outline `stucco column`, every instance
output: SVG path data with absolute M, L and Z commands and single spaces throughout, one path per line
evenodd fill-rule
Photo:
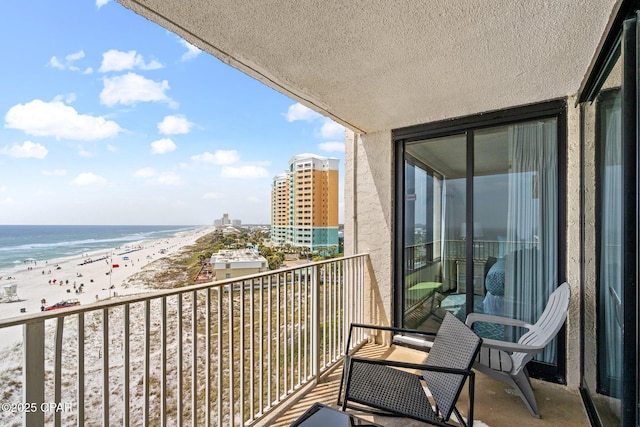
M 347 130 L 345 140 L 345 187 L 344 191 L 345 233 L 345 255 L 368 253 L 370 257 L 367 280 L 370 285 L 367 294 L 368 321 L 389 326 L 392 318 L 393 268 L 392 240 L 393 236 L 393 190 L 394 186 L 393 159 L 393 146 L 390 131 L 359 135 Z
M 575 107 L 575 96 L 567 99 L 567 188 L 566 213 L 567 227 L 566 234 L 567 238 L 566 247 L 566 278 L 571 288 L 571 299 L 566 324 L 566 378 L 568 387 L 577 388 L 580 383 L 580 353 L 573 349 L 580 349 L 580 331 L 581 327 L 580 318 L 581 285 L 580 278 L 581 240 L 580 195 L 582 190 L 580 179 L 581 174 L 580 153 L 580 109 Z

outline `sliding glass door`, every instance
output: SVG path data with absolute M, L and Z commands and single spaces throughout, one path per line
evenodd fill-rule
M 582 335 L 583 339 L 581 391 L 592 418 L 603 426 L 636 426 L 638 419 L 637 347 L 638 209 L 638 142 L 637 113 L 638 109 L 637 82 L 637 25 L 634 17 L 625 21 L 621 35 L 611 47 L 605 63 L 595 73 L 598 84 L 590 87 L 582 105 L 583 132 L 582 141 L 583 186 L 584 190 L 582 213 L 586 225 L 583 235 L 582 310 L 583 314 Z
M 474 310 L 535 323 L 544 309 L 549 296 L 558 285 L 558 227 L 559 211 L 558 132 L 557 119 L 549 118 L 481 130 L 474 134 L 474 236 L 473 255 L 474 263 L 484 263 L 484 281 L 481 276 L 474 292 L 485 297 L 473 299 L 483 304 L 474 306 Z M 537 359 L 555 364 L 556 350 L 553 341 Z M 518 339 L 520 331 L 507 329 L 501 338 Z M 484 332 L 485 337 L 492 338 L 496 335 Z
M 492 123 L 475 126 L 472 119 L 459 125 L 452 123 L 450 129 L 424 127 L 423 131 L 411 129 L 412 136 L 404 138 L 400 130 L 396 135 L 402 161 L 398 196 L 403 201 L 400 216 L 402 243 L 399 258 L 403 267 L 396 293 L 399 310 L 395 318 L 405 327 L 436 331 L 447 310 L 463 320 L 470 311 L 511 317 L 533 322 L 539 318 L 552 291 L 562 282 L 563 274 L 560 261 L 562 180 L 559 165 L 562 151 L 560 123 L 563 119 L 564 103 L 551 103 L 537 109 L 515 110 L 508 124 L 502 124 L 504 113 Z M 479 323 L 476 331 L 485 338 L 517 340 L 522 331 Z M 554 342 L 536 359 L 552 368 L 548 371 L 552 378 L 558 378 L 557 359 L 558 350 Z

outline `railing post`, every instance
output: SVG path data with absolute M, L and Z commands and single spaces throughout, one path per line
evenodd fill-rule
M 319 269 L 317 264 L 312 267 L 312 281 L 311 285 L 312 299 L 312 314 L 311 319 L 312 323 L 311 327 L 312 333 L 312 374 L 316 383 L 319 383 L 320 375 L 320 315 L 320 311 L 319 307 L 320 303 L 319 284 L 320 283 L 319 276 Z
M 23 424 L 26 426 L 33 426 L 44 425 L 44 413 L 41 409 L 41 406 L 44 402 L 44 383 L 45 379 L 44 360 L 45 353 L 44 336 L 45 328 L 44 319 L 31 322 L 25 323 L 23 329 L 24 334 L 23 361 L 24 397 L 23 402 L 33 404 L 34 402 L 37 406 L 35 411 L 24 411 Z
M 54 401 L 56 405 L 59 405 L 61 401 L 62 357 L 63 330 L 65 317 L 57 317 L 55 344 L 54 391 Z M 59 427 L 61 424 L 61 412 L 56 411 L 54 415 L 54 426 Z

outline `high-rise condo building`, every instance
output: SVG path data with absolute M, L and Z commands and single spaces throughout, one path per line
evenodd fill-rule
M 290 244 L 294 246 L 310 248 L 311 252 L 323 249 L 333 253 L 338 250 L 338 167 L 339 159 L 324 157 L 307 153 L 293 156 L 289 162 L 288 171 L 274 177 L 272 187 L 272 204 L 271 227 L 272 241 L 278 245 Z

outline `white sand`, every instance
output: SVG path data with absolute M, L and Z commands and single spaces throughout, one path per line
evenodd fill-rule
M 33 265 L 26 265 L 20 270 L 10 272 L 12 279 L 7 279 L 8 273 L 0 272 L 0 286 L 12 283 L 18 283 L 18 301 L 0 302 L 0 319 L 38 313 L 41 311 L 41 299 L 46 300 L 45 306 L 49 306 L 64 300 L 77 298 L 83 306 L 109 298 L 152 291 L 151 289 L 128 285 L 125 289 L 124 284 L 128 278 L 144 269 L 153 268 L 153 262 L 159 259 L 173 254 L 185 246 L 191 245 L 200 237 L 212 231 L 212 227 L 205 227 L 181 233 L 173 237 L 154 240 L 148 240 L 132 243 L 124 247 L 99 251 L 61 260 L 51 260 Z M 13 328 L 0 329 L 0 343 L 6 343 L 11 337 L 20 338 L 21 330 Z M 79 265 L 89 259 L 96 260 L 105 256 L 109 258 Z M 83 284 L 83 293 L 75 293 L 74 284 L 76 289 Z M 129 253 L 123 254 L 127 249 L 139 249 Z M 118 268 L 110 268 L 112 264 L 118 264 Z
M 109 255 L 118 266 L 109 276 L 110 264 L 103 259 L 79 266 L 88 256 L 48 262 L 45 267 L 37 264 L 31 271 L 26 267 L 20 271 L 10 274 L 16 278 L 10 282 L 18 283 L 19 302 L 0 303 L 0 318 L 40 314 L 40 300 L 45 297 L 48 306 L 63 299 L 78 298 L 83 305 L 96 303 L 96 295 L 100 301 L 111 297 L 154 291 L 128 282 L 129 277 L 143 270 L 162 268 L 162 264 L 155 261 L 178 252 L 181 248 L 193 244 L 196 239 L 212 231 L 212 227 L 204 227 L 199 229 L 182 233 L 174 237 L 133 243 L 128 246 L 141 248 L 123 256 L 124 248 L 87 254 L 93 260 Z M 5 402 L 21 402 L 22 392 L 21 366 L 24 362 L 21 346 L 17 345 L 22 336 L 22 327 L 0 328 L 0 389 L 4 390 Z M 101 335 L 89 333 L 85 337 L 84 357 L 85 361 L 85 416 L 90 425 L 96 424 L 102 417 L 102 394 Z M 78 407 L 76 389 L 74 383 L 74 369 L 78 364 L 77 343 L 77 329 L 73 325 L 73 317 L 65 328 L 65 341 L 69 345 L 63 345 L 63 372 L 70 376 L 63 382 L 61 402 L 71 403 L 72 411 L 62 414 L 62 425 L 75 425 Z M 56 323 L 49 323 L 46 327 L 46 338 L 45 365 L 49 373 L 46 379 L 45 402 L 53 402 L 53 376 L 50 370 L 54 363 L 53 340 Z M 122 375 L 111 373 L 110 380 L 110 418 L 116 422 L 122 417 L 123 381 Z M 144 345 L 131 345 L 131 384 L 142 384 Z M 114 310 L 109 317 L 113 323 L 110 333 L 116 350 L 123 322 L 121 311 Z M 22 425 L 22 413 L 0 412 L 0 425 Z M 139 394 L 132 393 L 130 400 L 132 419 L 140 418 L 142 402 Z M 122 370 L 122 360 L 115 349 L 111 364 L 110 371 Z M 132 310 L 130 322 L 134 324 L 141 322 L 142 310 Z M 90 332 L 96 321 L 96 316 L 87 316 L 85 327 Z M 78 286 L 84 283 L 84 293 L 74 294 L 73 282 Z M 136 340 L 141 331 L 132 328 L 132 341 Z M 185 346 L 185 360 L 190 360 L 190 346 Z M 45 414 L 47 425 L 52 422 L 53 413 Z M 175 389 L 174 379 L 168 378 L 169 388 Z M 167 338 L 171 346 L 175 339 L 172 334 Z M 49 280 L 56 279 L 56 284 L 48 284 Z M 2 279 L 0 286 L 9 281 Z M 19 313 L 24 306 L 26 313 Z M 152 315 L 158 317 L 159 312 Z

